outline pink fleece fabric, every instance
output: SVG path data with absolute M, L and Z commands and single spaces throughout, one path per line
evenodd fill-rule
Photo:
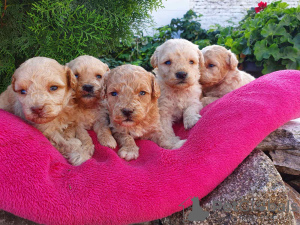
M 183 209 L 178 205 L 191 196 L 204 197 L 223 181 L 268 134 L 291 119 L 300 116 L 300 71 L 278 71 L 264 76 L 233 92 L 205 108 L 201 111 L 202 117 L 192 130 L 185 132 L 181 123 L 174 126 L 178 134 L 188 138 L 184 146 L 178 150 L 166 150 L 159 147 L 153 142 L 145 140 L 135 141 L 140 148 L 140 157 L 136 160 L 128 162 L 118 157 L 115 150 L 100 146 L 96 139 L 96 135 L 91 132 L 96 148 L 93 158 L 78 167 L 71 166 L 40 132 L 15 116 L 0 110 L 0 209 L 7 211 L 21 217 L 43 224 L 106 224 L 127 224 L 152 220 L 168 216 Z M 186 207 L 193 203 L 189 200 L 185 203 Z

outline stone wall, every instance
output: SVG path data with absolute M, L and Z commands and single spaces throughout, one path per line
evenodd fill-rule
M 256 7 L 261 0 L 221 0 L 223 1 L 215 0 L 190 0 L 190 8 L 194 10 L 198 14 L 202 14 L 203 16 L 201 20 L 202 27 L 207 29 L 211 25 L 216 24 L 216 23 L 224 26 L 229 24 L 227 21 L 231 20 L 232 22 L 237 23 L 241 20 L 246 13 L 248 9 L 252 7 Z M 299 4 L 299 0 L 282 0 L 290 5 L 290 6 L 295 7 Z M 268 0 L 264 0 L 264 2 L 270 3 L 274 1 Z

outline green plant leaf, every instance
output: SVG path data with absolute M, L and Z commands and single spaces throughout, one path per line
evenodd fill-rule
M 273 24 L 271 23 L 269 24 L 265 27 L 262 29 L 261 34 L 264 37 L 272 36 L 277 35 L 284 35 L 286 32 L 285 28 L 281 25 Z
M 251 55 L 252 52 L 250 47 L 246 47 L 248 48 L 246 48 L 241 52 L 245 55 Z
M 285 69 L 286 67 L 282 65 L 277 62 L 276 62 L 271 58 L 267 60 L 266 60 L 264 64 L 263 65 L 264 69 L 262 71 L 263 74 L 267 74 L 272 72 Z
M 233 39 L 231 37 L 227 37 L 225 40 L 225 46 L 227 46 L 231 48 L 233 44 Z
M 294 62 L 296 62 L 296 60 L 299 54 L 300 54 L 300 50 L 298 50 L 295 48 L 291 46 L 287 46 L 289 47 L 284 48 L 281 53 L 280 56 L 283 59 L 288 59 Z
M 268 59 L 270 55 L 270 53 L 268 51 L 266 40 L 264 40 L 256 42 L 255 46 L 254 47 L 254 55 L 255 55 L 257 60 L 260 61 L 264 59 Z
M 296 49 L 300 50 L 300 33 L 299 33 L 293 38 L 292 43 L 294 44 L 294 48 L 298 48 Z
M 273 56 L 276 62 L 277 61 L 280 59 L 280 48 L 279 50 L 277 43 L 276 45 L 275 43 L 271 45 L 268 49 L 269 54 Z
M 287 66 L 285 67 L 288 69 L 300 70 L 300 55 L 297 60 L 295 62 L 290 60 L 284 59 L 283 61 L 282 59 L 282 64 Z

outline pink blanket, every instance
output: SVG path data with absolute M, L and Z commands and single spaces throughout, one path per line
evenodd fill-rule
M 179 135 L 188 137 L 186 144 L 179 150 L 164 150 L 151 141 L 137 141 L 140 151 L 140 157 L 136 160 L 127 162 L 117 156 L 116 151 L 99 145 L 96 141 L 96 135 L 91 132 L 96 148 L 93 158 L 80 166 L 76 167 L 70 165 L 39 131 L 23 122 L 19 118 L 0 110 L 0 209 L 42 224 L 106 224 L 127 224 L 152 220 L 168 216 L 175 212 L 182 210 L 181 203 L 190 196 L 204 197 L 226 178 L 233 171 L 261 140 L 274 130 L 288 121 L 299 116 L 300 108 L 300 71 L 280 71 L 265 76 L 227 95 L 221 99 L 203 109 L 201 113 L 203 116 L 189 133 L 185 132 L 180 124 L 174 126 Z M 191 200 L 184 205 L 192 205 Z

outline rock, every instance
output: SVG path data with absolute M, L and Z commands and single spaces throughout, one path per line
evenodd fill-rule
M 159 220 L 155 220 L 153 221 L 141 223 L 131 224 L 134 225 L 160 225 L 160 221 Z
M 277 224 L 296 224 L 294 216 L 292 211 L 288 209 L 289 200 L 285 186 L 280 175 L 275 168 L 272 162 L 264 153 L 259 150 L 254 150 L 234 172 L 228 177 L 214 190 L 211 193 L 201 200 L 201 206 L 205 211 L 209 212 L 209 216 L 204 221 L 192 222 L 187 219 L 192 210 L 193 206 L 184 210 L 184 218 L 182 210 L 166 218 L 161 219 L 162 224 L 166 225 L 189 224 Z
M 287 191 L 288 196 L 290 201 L 291 201 L 291 205 L 293 202 L 297 208 L 298 206 L 298 210 L 296 210 L 292 213 L 294 213 L 295 221 L 296 219 L 296 224 L 300 224 L 300 194 L 296 191 L 289 185 L 286 182 L 285 184 Z
M 0 210 L 0 225 L 38 225 L 38 224 L 22 218 L 16 216 L 10 213 Z
M 259 149 L 263 151 L 269 151 L 269 155 L 270 155 L 277 169 L 281 173 L 295 175 L 300 175 L 300 117 L 287 123 L 278 129 L 273 132 L 268 136 L 258 145 L 256 149 Z
M 300 150 L 276 150 L 274 151 L 270 151 L 270 153 L 269 153 L 272 159 L 274 164 L 279 172 L 282 173 L 294 175 L 300 175 Z
M 297 191 L 300 193 L 300 179 L 298 176 L 298 179 L 291 180 L 288 182 L 290 186 L 291 186 Z
M 293 120 L 292 120 L 282 126 L 273 132 L 264 139 L 256 148 L 257 149 L 264 151 L 285 150 L 299 150 L 300 148 L 300 118 L 297 119 Z

